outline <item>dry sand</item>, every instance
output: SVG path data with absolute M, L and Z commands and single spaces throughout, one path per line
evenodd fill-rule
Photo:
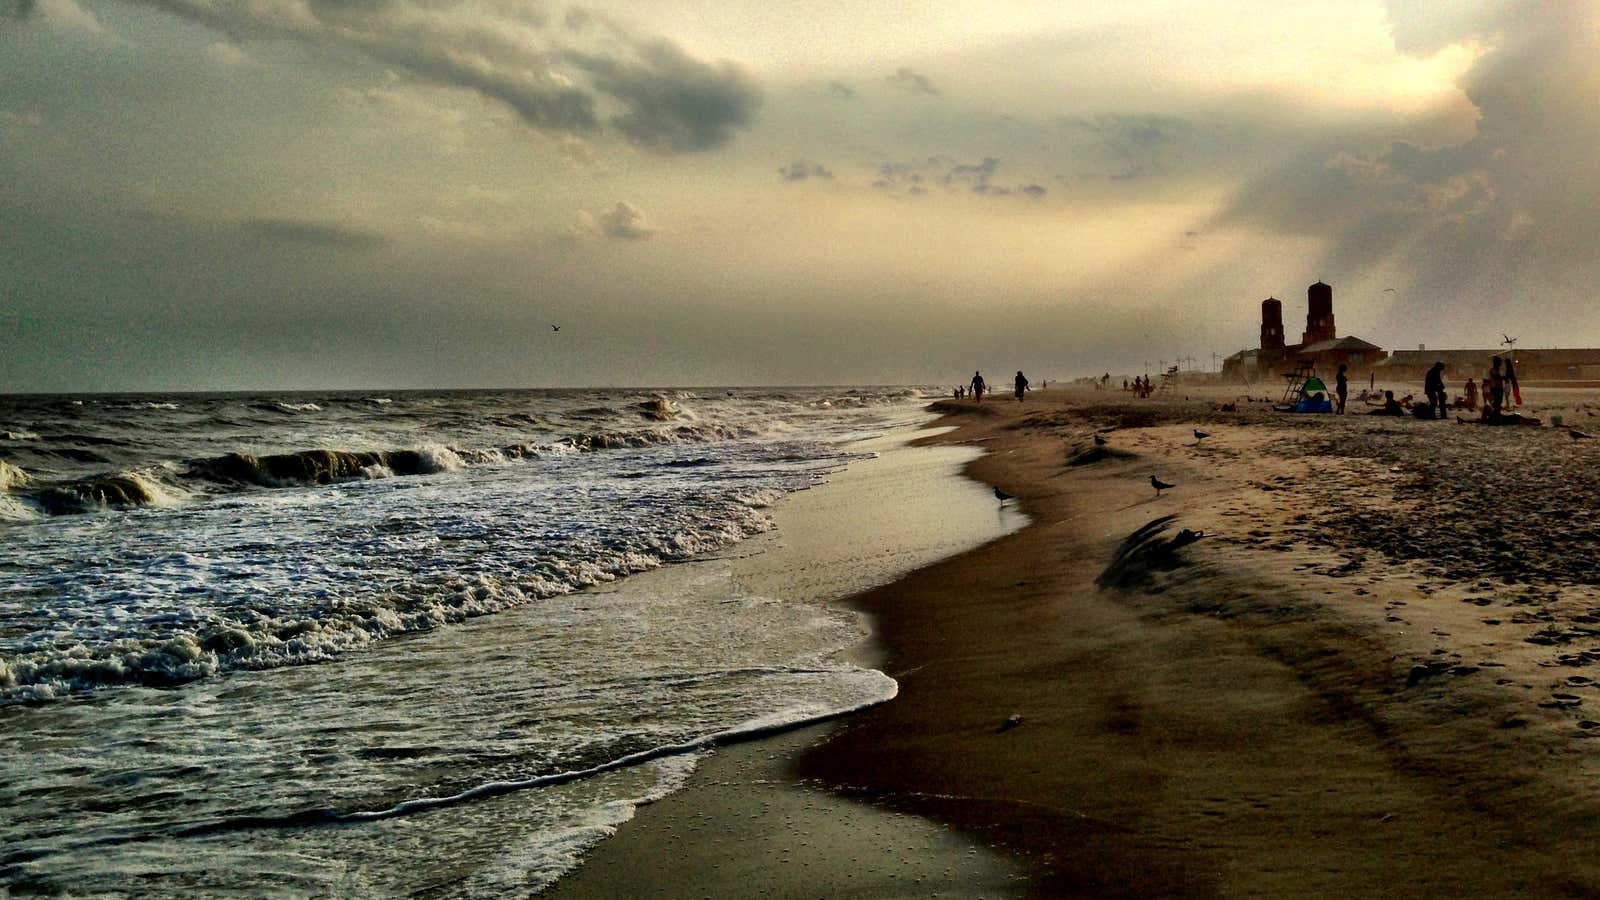
M 1597 896 L 1600 804 L 1590 705 L 1600 702 L 1589 668 L 1600 658 L 1600 597 L 1594 589 L 1600 444 L 1553 429 L 1500 428 L 1363 417 L 1284 417 L 1257 403 L 1219 413 L 1208 396 L 1140 400 L 1087 390 L 1037 393 L 1026 402 L 937 403 L 959 429 L 934 440 L 985 447 L 969 474 L 1017 494 L 1033 525 L 855 598 L 877 621 L 886 669 L 900 681 L 899 698 L 786 746 L 807 745 L 792 776 L 883 808 L 946 823 L 1027 863 L 1037 895 Z M 1096 584 L 1127 535 L 1165 515 L 1207 536 L 1170 556 L 1124 567 L 1118 588 Z M 1534 414 L 1585 426 L 1600 394 L 1530 389 Z M 768 895 L 877 896 L 876 890 L 820 889 L 775 870 Z M 750 896 L 713 879 L 695 887 L 706 896 Z M 836 874 L 858 864 L 838 850 L 823 864 Z M 704 841 L 669 848 L 681 860 L 704 854 Z M 1179 486 L 1156 498 L 1151 473 Z M 1112 429 L 1098 452 L 1090 438 L 1095 429 Z

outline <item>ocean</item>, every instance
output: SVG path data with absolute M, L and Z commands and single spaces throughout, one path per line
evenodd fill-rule
M 866 631 L 852 612 L 733 590 L 713 561 L 772 527 L 771 505 L 868 455 L 860 441 L 927 420 L 920 390 L 795 388 L 248 394 L 0 398 L 0 884 L 16 893 L 485 896 L 546 886 L 638 806 L 682 784 L 701 750 L 741 736 L 846 713 L 894 696 L 893 679 L 845 657 Z M 617 590 L 627 576 L 686 560 L 709 561 L 654 589 Z

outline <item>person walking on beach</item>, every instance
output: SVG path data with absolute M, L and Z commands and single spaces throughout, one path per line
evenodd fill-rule
M 1345 415 L 1348 390 L 1347 366 L 1340 363 L 1336 375 L 1336 393 L 1337 399 L 1336 414 Z
M 986 384 L 980 373 L 975 371 L 974 375 L 970 383 L 971 390 L 976 403 L 981 403 L 983 395 L 986 390 Z
M 1443 372 L 1446 365 L 1441 361 L 1437 361 L 1429 370 L 1425 378 L 1424 391 L 1433 410 L 1433 418 L 1447 418 L 1446 410 L 1447 400 L 1443 379 Z
M 1014 379 L 1015 387 L 1015 397 L 1018 402 L 1022 402 L 1024 398 L 1024 393 L 1029 389 L 1029 382 L 1026 378 L 1021 370 L 1018 370 Z

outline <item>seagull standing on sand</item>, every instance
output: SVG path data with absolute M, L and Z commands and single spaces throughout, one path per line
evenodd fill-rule
M 1209 433 L 1203 432 L 1197 429 L 1193 431 L 1193 433 L 1196 440 L 1196 445 L 1211 435 Z
M 1106 438 L 1102 435 L 1096 432 L 1093 436 L 1093 441 L 1095 446 L 1103 446 L 1108 443 Z
M 1568 432 L 1571 438 L 1575 440 L 1592 438 L 1593 436 L 1575 428 L 1569 428 Z
M 1171 489 L 1176 487 L 1176 484 L 1168 483 L 1161 481 L 1153 473 L 1150 477 L 1150 483 L 1156 489 L 1158 499 L 1164 489 Z
M 993 488 L 994 496 L 999 500 L 1002 505 L 1009 500 L 1014 499 L 1014 496 L 1004 491 L 997 487 Z

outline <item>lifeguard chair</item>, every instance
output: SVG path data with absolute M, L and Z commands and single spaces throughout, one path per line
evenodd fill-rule
M 1178 365 L 1172 365 L 1165 371 L 1161 373 L 1161 383 L 1157 391 L 1158 394 L 1166 394 L 1173 391 L 1173 387 L 1177 380 L 1179 369 Z
M 1299 362 L 1293 372 L 1281 373 L 1286 382 L 1285 390 L 1278 406 L 1287 406 L 1298 402 L 1308 381 L 1316 377 L 1313 364 L 1309 362 Z

